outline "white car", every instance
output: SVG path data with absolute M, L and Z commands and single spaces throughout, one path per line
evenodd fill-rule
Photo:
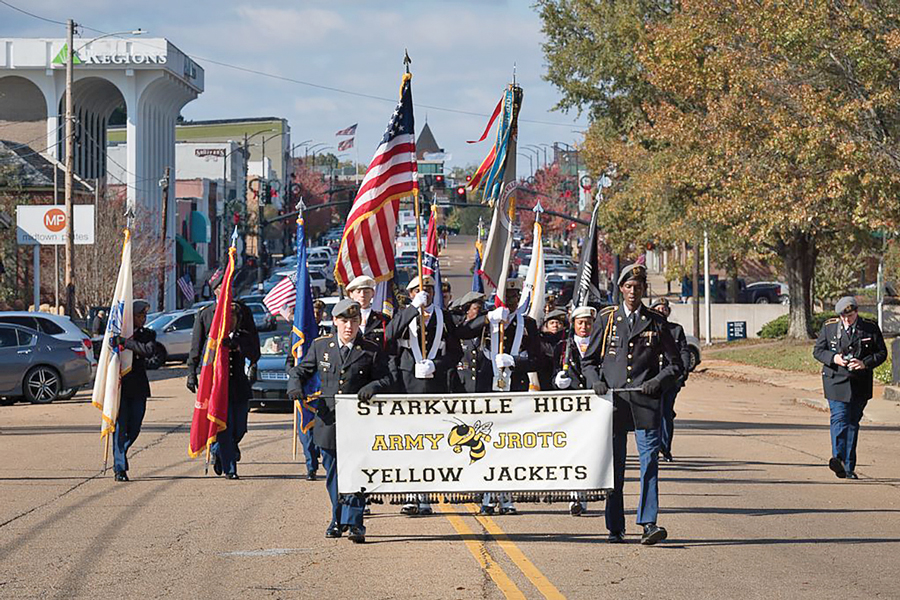
M 155 369 L 161 367 L 168 360 L 186 361 L 190 352 L 193 328 L 195 316 L 199 313 L 199 309 L 192 308 L 182 311 L 165 313 L 145 326 L 156 333 L 156 342 L 164 348 L 154 356 L 146 360 L 147 369 Z

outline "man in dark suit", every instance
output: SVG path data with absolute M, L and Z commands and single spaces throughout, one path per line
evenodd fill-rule
M 121 380 L 121 399 L 116 424 L 113 447 L 115 480 L 121 482 L 129 481 L 127 474 L 128 468 L 127 452 L 139 435 L 146 409 L 147 400 L 151 393 L 146 371 L 145 359 L 153 356 L 156 350 L 156 335 L 154 331 L 144 328 L 149 307 L 149 303 L 143 300 L 134 300 L 133 305 L 133 334 L 131 338 L 111 337 L 109 342 L 121 349 L 132 350 L 132 368 Z
M 583 358 L 585 380 L 598 395 L 604 395 L 613 389 L 613 450 L 614 490 L 607 498 L 605 516 L 609 543 L 622 543 L 625 539 L 625 523 L 623 493 L 628 431 L 634 431 L 640 459 L 640 501 L 637 512 L 637 523 L 643 526 L 642 544 L 651 545 L 667 538 L 667 531 L 656 524 L 658 509 L 658 455 L 660 443 L 661 394 L 681 373 L 683 366 L 677 347 L 662 316 L 644 306 L 641 301 L 646 287 L 646 270 L 643 265 L 633 264 L 623 269 L 617 282 L 623 299 L 623 304 L 601 310 L 589 347 Z
M 241 458 L 239 444 L 247 431 L 249 408 L 249 401 L 252 396 L 252 384 L 256 379 L 256 365 L 261 355 L 259 336 L 249 309 L 242 301 L 233 301 L 231 308 L 231 333 L 222 341 L 230 347 L 229 356 L 228 415 L 226 429 L 220 432 L 210 449 L 214 459 L 213 465 L 216 475 L 225 474 L 227 479 L 235 480 L 239 479 L 236 466 Z M 195 315 L 192 337 L 192 345 L 187 362 L 188 372 L 186 386 L 192 393 L 196 393 L 199 371 L 216 308 L 216 303 L 205 307 Z M 217 272 L 210 282 L 217 297 L 220 293 L 223 273 Z M 250 362 L 249 371 L 245 371 L 245 360 Z
M 674 408 L 675 401 L 678 393 L 684 386 L 689 373 L 687 367 L 690 363 L 691 358 L 683 327 L 676 323 L 667 320 L 672 311 L 667 298 L 660 298 L 653 302 L 651 309 L 656 311 L 666 319 L 670 332 L 678 347 L 684 368 L 681 374 L 674 383 L 663 391 L 662 400 L 661 445 L 661 453 L 665 461 L 672 462 L 673 458 L 671 451 L 674 428 L 674 419 L 676 415 Z
M 377 344 L 365 339 L 359 329 L 361 319 L 359 303 L 346 298 L 337 303 L 332 312 L 335 334 L 316 339 L 299 364 L 289 370 L 288 396 L 295 400 L 302 398 L 303 384 L 318 372 L 321 392 L 313 428 L 315 444 L 320 448 L 326 472 L 326 485 L 332 505 L 332 518 L 324 536 L 328 538 L 339 538 L 344 530 L 349 529 L 348 537 L 353 543 L 365 542 L 365 528 L 363 524 L 364 499 L 359 494 L 338 496 L 335 395 L 356 393 L 361 400 L 369 400 L 377 393 L 387 390 L 392 383 L 386 355 Z
M 832 444 L 832 457 L 829 462 L 829 467 L 838 478 L 859 479 L 855 471 L 859 425 L 868 401 L 873 396 L 873 371 L 887 359 L 887 351 L 881 330 L 875 322 L 859 317 L 857 301 L 852 297 L 842 297 L 834 307 L 839 317 L 826 321 L 819 334 L 812 355 L 823 364 L 822 372 L 824 393 L 829 403 L 831 416 L 830 425 Z

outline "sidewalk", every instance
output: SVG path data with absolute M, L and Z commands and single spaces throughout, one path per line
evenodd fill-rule
M 797 394 L 793 401 L 817 410 L 828 412 L 828 403 L 822 395 L 822 383 L 821 376 L 817 375 L 772 369 L 717 359 L 704 359 L 697 371 L 711 376 L 755 383 L 761 383 L 794 390 Z M 864 422 L 884 424 L 900 424 L 900 402 L 882 399 L 885 386 L 876 383 L 873 398 L 865 408 Z

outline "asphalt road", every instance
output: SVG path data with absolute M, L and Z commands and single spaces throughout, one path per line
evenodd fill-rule
M 0 410 L 0 598 L 634 598 L 896 598 L 900 568 L 900 471 L 896 458 L 897 424 L 866 425 L 861 433 L 859 481 L 837 480 L 825 466 L 830 452 L 827 414 L 796 403 L 791 389 L 733 381 L 696 373 L 678 399 L 674 462 L 661 467 L 661 524 L 670 529 L 669 541 L 654 547 L 641 547 L 635 517 L 637 467 L 632 443 L 626 494 L 629 544 L 607 546 L 601 505 L 591 505 L 585 517 L 570 517 L 564 505 L 520 504 L 519 516 L 475 517 L 472 506 L 445 506 L 431 517 L 404 517 L 391 505 L 374 505 L 365 546 L 323 538 L 330 511 L 324 483 L 301 480 L 302 465 L 291 461 L 291 415 L 253 411 L 242 449 L 241 480 L 234 482 L 203 474 L 203 464 L 186 456 L 192 399 L 183 385 L 184 369 L 169 367 L 157 372 L 142 434 L 131 454 L 131 483 L 117 483 L 101 472 L 100 414 L 83 395 L 45 407 L 19 404 Z M 468 268 L 462 248 L 450 261 Z

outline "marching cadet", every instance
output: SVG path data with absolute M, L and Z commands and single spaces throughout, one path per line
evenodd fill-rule
M 313 304 L 315 320 L 319 328 L 319 336 L 328 335 L 331 333 L 326 325 L 323 324 L 326 312 L 326 304 L 320 299 L 315 299 Z
M 566 334 L 567 314 L 565 310 L 555 309 L 545 313 L 540 334 L 542 360 L 546 360 L 555 365 L 560 364 L 555 359 L 557 347 L 565 338 Z M 538 374 L 539 383 L 542 390 L 548 390 L 553 389 L 553 379 L 554 373 L 552 369 L 539 369 Z
M 444 281 L 441 285 L 441 289 L 443 302 L 443 306 L 447 307 L 449 308 L 452 302 L 453 296 L 451 287 L 449 282 Z
M 582 306 L 575 309 L 572 314 L 573 327 L 571 336 L 559 342 L 555 351 L 552 365 L 560 369 L 556 374 L 553 381 L 555 387 L 560 390 L 573 389 L 587 389 L 588 387 L 583 373 L 582 358 L 588 349 L 597 309 L 589 306 Z M 577 493 L 569 508 L 571 516 L 580 516 L 587 508 L 587 502 L 583 500 L 583 493 Z
M 113 447 L 115 480 L 119 482 L 129 482 L 127 474 L 128 468 L 127 451 L 134 443 L 139 435 L 146 408 L 147 399 L 151 394 L 145 363 L 146 359 L 155 354 L 156 335 L 153 330 L 144 328 L 149 307 L 149 303 L 143 300 L 133 300 L 133 336 L 127 339 L 117 336 L 110 338 L 111 345 L 133 351 L 132 369 L 121 379 L 121 399 L 116 424 Z
M 462 355 L 460 344 L 455 332 L 457 328 L 449 313 L 434 306 L 433 302 L 435 290 L 433 280 L 430 276 L 424 275 L 421 286 L 418 275 L 406 287 L 412 298 L 411 303 L 398 313 L 385 330 L 386 343 L 397 350 L 393 364 L 395 384 L 406 394 L 439 394 L 448 392 L 449 372 L 454 371 Z M 410 501 L 402 507 L 401 512 L 409 515 L 433 513 L 431 506 L 419 499 L 418 503 Z M 425 351 L 423 355 L 421 343 L 420 308 L 425 310 Z
M 623 269 L 617 282 L 623 299 L 622 305 L 602 310 L 591 341 L 582 361 L 586 382 L 599 395 L 604 395 L 613 389 L 613 449 L 614 491 L 607 497 L 605 514 L 609 543 L 625 542 L 625 523 L 623 494 L 627 447 L 627 431 L 634 431 L 640 459 L 640 500 L 637 512 L 637 523 L 643 526 L 642 544 L 652 545 L 667 538 L 667 531 L 656 524 L 658 509 L 658 456 L 660 441 L 661 392 L 679 376 L 683 366 L 678 350 L 664 319 L 657 313 L 646 308 L 641 301 L 646 288 L 646 270 L 643 265 L 633 264 Z
M 314 439 L 322 454 L 322 461 L 326 470 L 326 486 L 332 505 L 331 521 L 325 533 L 325 538 L 341 538 L 343 531 L 349 530 L 348 540 L 357 543 L 364 543 L 366 530 L 363 521 L 364 501 L 361 494 L 344 495 L 339 497 L 337 479 L 335 394 L 356 394 L 360 400 L 367 400 L 390 387 L 391 379 L 387 356 L 378 344 L 366 339 L 360 331 L 361 311 L 359 303 L 349 298 L 337 302 L 332 312 L 335 334 L 316 339 L 299 364 L 289 370 L 288 396 L 295 401 L 303 397 L 303 384 L 317 373 L 319 373 L 321 394 L 313 428 Z
M 842 297 L 836 304 L 835 309 L 839 316 L 825 322 L 818 336 L 812 355 L 823 364 L 822 372 L 824 392 L 830 408 L 830 426 L 832 445 L 832 457 L 829 461 L 829 467 L 838 478 L 859 479 L 855 471 L 859 425 L 868 401 L 873 396 L 873 370 L 886 361 L 887 351 L 881 330 L 875 322 L 859 316 L 855 297 Z
M 461 393 L 476 393 L 476 364 L 481 342 L 476 338 L 461 340 L 463 356 L 456 369 L 450 391 Z M 471 291 L 451 304 L 451 312 L 457 326 L 471 321 L 481 316 L 484 302 L 484 293 Z
M 222 344 L 230 349 L 229 355 L 228 414 L 226 429 L 220 432 L 210 448 L 214 458 L 213 467 L 217 475 L 225 474 L 227 479 L 238 480 L 237 463 L 241 458 L 239 444 L 247 430 L 249 403 L 252 393 L 251 385 L 256 379 L 256 365 L 261 355 L 259 336 L 249 309 L 243 302 L 235 300 L 231 305 L 231 331 Z M 198 385 L 198 376 L 210 329 L 216 311 L 216 303 L 203 308 L 195 317 L 192 335 L 192 344 L 187 363 L 188 371 L 186 386 L 192 393 L 196 393 Z M 218 271 L 210 282 L 217 297 L 220 293 L 224 274 Z M 245 371 L 245 360 L 250 362 L 249 372 Z
M 375 280 L 371 277 L 362 275 L 352 279 L 345 288 L 349 298 L 360 304 L 361 320 L 360 330 L 364 338 L 375 343 L 384 350 L 386 350 L 384 334 L 385 328 L 390 320 L 384 313 L 373 310 L 372 305 L 375 294 Z
M 502 391 L 520 392 L 529 390 L 528 373 L 540 371 L 541 353 L 541 340 L 536 321 L 517 310 L 522 288 L 522 279 L 507 279 L 504 295 L 506 306 L 499 307 L 460 326 L 458 330 L 460 339 L 479 338 L 479 351 L 476 357 L 475 392 L 495 392 L 495 384 L 507 386 L 506 379 L 502 379 L 502 369 L 510 369 L 508 387 Z M 500 514 L 516 514 L 517 510 L 511 501 L 509 494 L 497 494 Z M 493 514 L 495 509 L 494 494 L 485 493 L 482 499 L 481 514 Z M 501 345 L 499 331 L 501 322 L 503 326 L 503 342 Z
M 661 443 L 661 453 L 665 462 L 673 462 L 673 457 L 671 451 L 674 428 L 674 419 L 676 415 L 674 406 L 677 394 L 684 386 L 689 373 L 687 368 L 691 360 L 690 353 L 683 327 L 676 323 L 667 321 L 672 311 L 667 298 L 659 298 L 651 304 L 651 310 L 655 310 L 665 318 L 671 334 L 678 348 L 684 368 L 674 384 L 664 390 L 662 396 L 662 414 L 660 439 Z

